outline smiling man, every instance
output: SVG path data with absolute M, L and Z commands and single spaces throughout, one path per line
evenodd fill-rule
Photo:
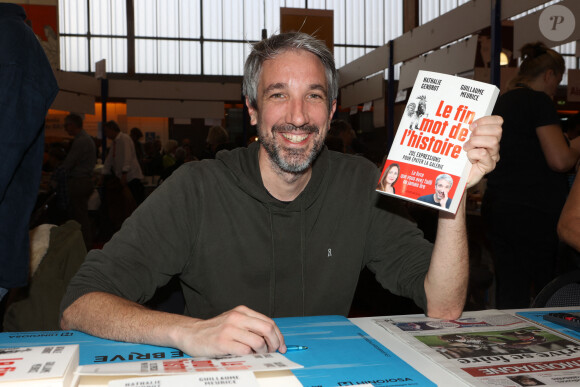
M 448 196 L 451 189 L 453 185 L 453 180 L 451 176 L 447 174 L 438 175 L 435 181 L 435 193 L 418 197 L 417 200 L 442 207 L 449 208 L 451 203 L 453 199 Z
M 456 216 L 441 213 L 439 223 L 441 231 L 434 246 L 427 242 L 414 224 L 383 209 L 380 202 L 387 199 L 375 192 L 380 170 L 365 158 L 329 151 L 323 144 L 336 106 L 337 78 L 333 57 L 323 43 L 303 33 L 286 33 L 256 43 L 245 64 L 243 88 L 252 123 L 257 125 L 260 141 L 243 148 L 219 152 L 214 160 L 186 163 L 150 195 L 102 250 L 92 250 L 70 285 L 62 304 L 61 326 L 112 339 L 174 347 L 194 356 L 286 351 L 284 339 L 272 317 L 339 314 L 347 316 L 362 267 L 369 267 L 383 286 L 394 293 L 410 297 L 432 317 L 456 318 L 461 313 L 466 293 L 468 266 L 464 203 Z M 500 117 L 485 117 L 471 124 L 472 135 L 464 147 L 474 167 L 468 181 L 472 186 L 496 165 L 502 121 Z M 180 279 L 186 303 L 184 316 L 150 310 L 141 305 L 174 276 Z

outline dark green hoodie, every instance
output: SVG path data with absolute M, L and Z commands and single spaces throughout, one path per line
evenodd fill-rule
M 379 281 L 393 293 L 413 298 L 419 306 L 425 307 L 424 278 L 429 265 L 432 248 L 414 224 L 379 207 L 378 201 L 389 200 L 374 191 L 379 175 L 378 169 L 364 158 L 323 150 L 313 165 L 312 177 L 305 189 L 293 202 L 285 203 L 273 198 L 263 186 L 258 165 L 258 145 L 220 152 L 216 159 L 188 163 L 181 167 L 144 202 L 124 224 L 122 228 L 102 250 L 92 250 L 71 284 L 61 306 L 63 310 L 78 297 L 90 291 L 105 291 L 142 303 L 151 298 L 157 288 L 176 275 L 180 278 L 186 301 L 186 315 L 208 319 L 241 304 L 272 317 L 336 314 L 344 315 L 348 313 L 361 269 L 366 265 L 376 274 Z

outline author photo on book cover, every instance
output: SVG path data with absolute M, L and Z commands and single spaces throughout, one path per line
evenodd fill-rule
M 445 208 L 449 208 L 451 203 L 453 199 L 449 197 L 449 192 L 453 185 L 453 180 L 451 176 L 447 174 L 441 174 L 436 178 L 435 185 L 435 193 L 422 196 L 417 198 L 417 200 L 425 202 L 431 204 L 440 206 Z
M 393 164 L 389 165 L 385 171 L 379 185 L 378 189 L 385 192 L 395 194 L 395 189 L 394 185 L 397 181 L 400 174 L 400 166 L 394 162 Z

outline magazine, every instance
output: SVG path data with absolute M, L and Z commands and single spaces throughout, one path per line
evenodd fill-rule
M 491 114 L 500 90 L 493 85 L 464 78 L 435 72 L 419 71 L 418 75 L 411 93 L 379 180 L 377 187 L 377 192 L 394 196 L 441 210 L 455 213 L 463 195 L 471 166 L 463 147 L 470 135 L 469 125 L 476 119 Z
M 554 330 L 576 341 L 580 342 L 580 331 L 574 330 L 569 328 L 544 319 L 544 316 L 553 313 L 558 312 L 562 312 L 562 310 L 544 310 L 540 311 L 526 311 L 516 312 L 517 316 L 524 318 L 549 329 Z M 580 309 L 575 309 L 573 310 L 567 310 L 564 312 L 580 314 Z
M 479 312 L 465 312 L 458 320 L 441 320 L 424 317 L 403 316 L 374 319 L 375 323 L 412 347 L 419 353 L 438 364 L 472 386 L 545 386 L 580 385 L 580 346 L 577 342 L 512 315 L 496 310 L 488 310 Z

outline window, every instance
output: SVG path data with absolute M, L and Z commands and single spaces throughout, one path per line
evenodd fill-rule
M 341 67 L 402 34 L 402 0 L 161 0 L 59 0 L 61 66 L 64 71 L 94 72 L 96 62 L 104 58 L 107 62 L 107 72 L 124 73 L 133 67 L 136 73 L 159 74 L 229 75 L 238 76 L 243 75 L 243 64 L 249 52 L 249 42 L 261 40 L 263 28 L 270 34 L 280 32 L 280 7 L 322 9 L 333 10 L 336 67 Z M 134 41 L 134 63 L 130 63 L 129 46 Z M 133 10 L 127 10 L 127 4 L 132 4 Z M 129 26 L 134 26 L 134 31 L 128 31 Z

